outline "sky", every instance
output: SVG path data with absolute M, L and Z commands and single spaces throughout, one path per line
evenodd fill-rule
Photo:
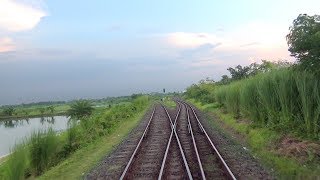
M 239 65 L 245 65 L 265 59 L 273 61 L 282 60 L 294 61 L 288 51 L 285 37 L 293 20 L 301 13 L 306 13 L 310 15 L 319 14 L 320 0 L 314 0 L 227 0 L 223 1 L 213 0 L 170 0 L 152 1 L 146 0 L 124 1 L 95 0 L 87 1 L 70 0 L 66 1 L 58 0 L 0 0 L 0 105 L 24 103 L 43 101 L 55 101 L 85 98 L 98 98 L 127 95 L 134 93 L 160 92 L 164 87 L 168 91 L 182 91 L 189 85 L 207 77 L 217 80 L 224 74 L 228 74 L 227 67 Z

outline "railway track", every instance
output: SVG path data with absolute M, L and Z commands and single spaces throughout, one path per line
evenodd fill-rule
M 153 178 L 158 176 L 162 161 L 165 151 L 165 147 L 169 139 L 170 135 L 171 121 L 166 117 L 166 113 L 164 109 L 158 106 L 156 106 L 153 111 L 153 112 L 141 138 L 138 143 L 125 168 L 120 178 L 121 179 L 148 179 Z
M 192 138 L 194 150 L 196 153 L 197 160 L 201 175 L 201 179 L 236 179 L 234 175 L 215 146 L 198 118 L 196 113 L 193 107 L 186 103 L 182 102 L 186 109 L 187 118 L 188 122 L 189 132 Z
M 172 120 L 167 110 L 163 105 L 155 107 L 147 125 L 141 137 L 124 170 L 121 175 L 120 179 L 205 179 L 236 179 L 235 177 L 212 142 L 201 123 L 193 107 L 182 101 L 177 101 L 177 111 L 174 120 Z

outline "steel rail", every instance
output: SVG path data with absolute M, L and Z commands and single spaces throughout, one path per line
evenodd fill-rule
M 185 105 L 187 113 L 187 117 L 189 128 L 190 133 L 192 138 L 193 144 L 197 159 L 199 168 L 200 168 L 201 175 L 203 180 L 206 180 L 205 174 L 203 169 L 201 160 L 199 155 L 198 150 L 194 136 L 191 123 L 190 121 L 190 117 L 189 112 L 187 105 L 183 102 L 184 106 Z
M 165 165 L 167 157 L 172 140 L 173 134 L 175 135 L 179 147 L 180 153 L 181 153 L 185 168 L 186 168 L 187 174 L 189 179 L 192 180 L 193 180 L 188 164 L 184 153 L 178 136 L 176 132 L 176 123 L 180 113 L 181 109 L 181 105 L 178 101 L 179 105 L 178 113 L 176 115 L 175 120 L 173 125 L 172 122 L 172 121 L 170 116 L 166 108 L 162 105 L 162 106 L 166 112 L 167 115 L 170 120 L 171 124 L 171 128 L 172 128 L 170 136 L 170 138 L 167 145 L 166 150 L 162 163 L 160 171 L 158 178 L 158 180 L 161 180 L 163 175 Z
M 120 180 L 123 180 L 129 169 L 138 150 L 139 149 L 142 142 L 146 135 L 149 128 L 150 123 L 153 118 L 156 108 L 155 106 L 153 109 L 153 110 L 152 114 L 144 131 L 134 151 L 130 158 L 130 159 L 125 168 L 120 178 Z
M 200 127 L 205 135 L 211 146 L 214 150 L 215 152 L 218 156 L 220 161 L 223 165 L 224 169 L 229 173 L 227 174 L 230 179 L 236 180 L 236 178 L 229 167 L 228 166 L 223 158 L 216 147 L 211 140 L 211 139 L 205 130 L 200 121 L 193 107 L 187 103 L 185 103 L 186 105 L 190 107 Z

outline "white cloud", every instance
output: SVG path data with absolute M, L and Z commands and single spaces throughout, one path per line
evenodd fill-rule
M 265 23 L 257 22 L 259 23 L 253 23 L 247 24 L 237 28 L 231 30 L 227 30 L 222 33 L 205 33 L 203 32 L 199 33 L 177 32 L 170 33 L 165 35 L 166 39 L 170 46 L 179 49 L 195 49 L 206 44 L 218 44 L 220 45 L 208 50 L 207 53 L 203 53 L 206 57 L 204 58 L 213 57 L 216 55 L 231 54 L 247 55 L 247 60 L 252 62 L 252 59 L 264 59 L 273 60 L 286 59 L 290 59 L 285 37 L 288 32 L 288 28 L 285 26 L 280 26 L 275 24 Z M 198 58 L 203 58 L 200 54 Z
M 167 34 L 167 41 L 171 44 L 177 47 L 186 48 L 193 48 L 206 44 L 210 43 L 214 44 L 218 43 L 223 39 L 219 39 L 215 34 L 203 33 L 196 33 L 178 32 L 173 32 L 175 33 L 171 33 Z
M 40 8 L 39 9 L 39 4 L 42 4 L 42 1 L 30 1 L 30 3 L 27 1 L 24 3 L 12 0 L 0 0 L 0 29 L 6 30 L 7 31 L 11 31 L 15 32 L 29 30 L 33 28 L 40 22 L 41 18 L 46 16 L 47 15 L 45 11 Z
M 0 38 L 0 53 L 2 52 L 6 52 L 14 50 L 15 46 L 14 45 L 12 39 L 11 39 L 7 37 L 3 38 Z

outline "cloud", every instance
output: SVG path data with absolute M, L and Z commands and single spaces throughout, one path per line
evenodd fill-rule
M 42 17 L 48 16 L 46 12 L 40 8 L 42 1 L 34 1 L 36 0 L 28 1 L 24 1 L 24 3 L 12 0 L 0 0 L 0 29 L 7 31 L 15 32 L 28 30 L 33 29 L 40 21 Z
M 181 58 L 195 57 L 202 56 L 203 56 L 209 53 L 210 56 L 210 52 L 213 52 L 215 48 L 221 45 L 221 43 L 212 44 L 208 43 L 206 44 L 200 45 L 197 47 L 184 50 L 182 50 L 181 54 L 180 52 Z
M 170 33 L 165 35 L 167 40 L 169 44 L 171 44 L 177 47 L 184 48 L 193 48 L 197 47 L 201 45 L 208 44 L 215 44 L 219 43 L 220 39 L 214 34 L 204 33 L 197 33 L 177 32 L 173 32 L 175 33 Z
M 290 59 L 285 37 L 288 30 L 286 26 L 269 23 L 253 22 L 238 27 L 234 27 L 230 30 L 225 30 L 222 32 L 211 33 L 205 32 L 176 32 L 165 34 L 165 38 L 169 45 L 170 46 L 179 50 L 180 49 L 182 56 L 196 54 L 198 59 L 224 55 L 225 54 L 231 54 L 240 56 L 245 55 L 248 61 L 252 61 L 252 58 L 273 60 L 286 59 Z M 207 45 L 219 45 L 211 48 Z
M 0 53 L 5 52 L 13 51 L 15 48 L 14 44 L 13 43 L 12 39 L 11 39 L 7 37 L 3 38 L 0 38 Z

